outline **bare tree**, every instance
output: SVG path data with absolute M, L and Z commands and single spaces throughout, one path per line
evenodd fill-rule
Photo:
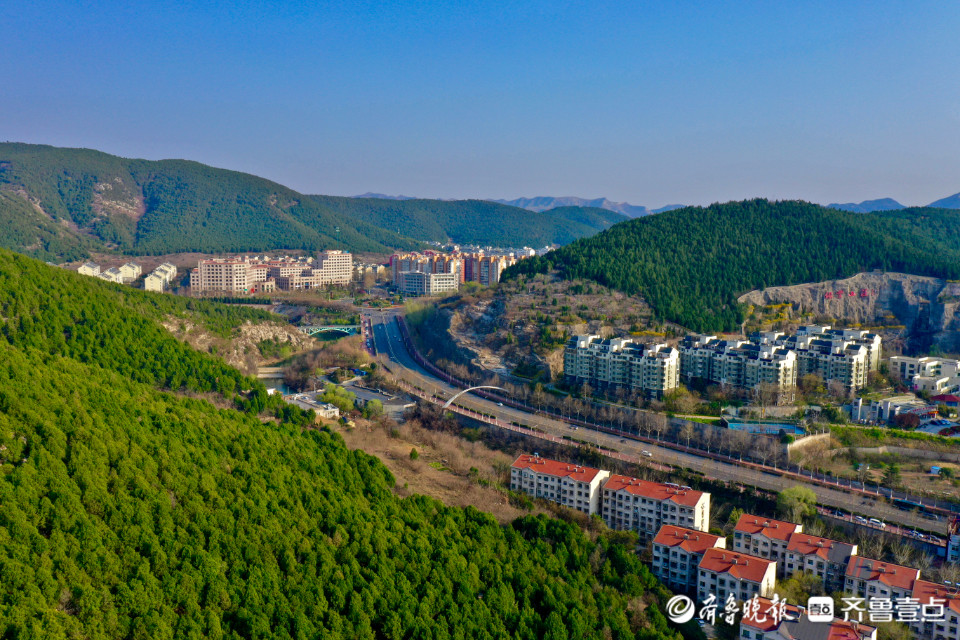
M 712 448 L 717 445 L 720 439 L 720 436 L 715 427 L 707 426 L 702 429 L 701 438 L 705 446 L 708 453 L 711 452 Z
M 658 441 L 660 440 L 662 433 L 667 429 L 667 421 L 664 415 L 656 414 L 649 414 L 651 419 L 650 422 L 650 430 L 655 436 Z
M 899 538 L 891 544 L 890 549 L 896 564 L 907 566 L 912 566 L 911 562 L 914 556 L 914 547 L 903 538 Z
M 752 395 L 754 402 L 760 409 L 760 418 L 765 420 L 767 407 L 779 404 L 781 392 L 779 385 L 768 382 L 761 382 L 753 388 Z
M 687 447 L 689 448 L 690 442 L 692 438 L 696 436 L 696 430 L 690 422 L 687 422 L 681 427 L 679 435 L 686 440 Z

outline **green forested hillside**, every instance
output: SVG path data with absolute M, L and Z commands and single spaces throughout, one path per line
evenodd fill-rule
M 588 236 L 627 219 L 624 215 L 602 209 L 582 207 L 564 207 L 542 212 L 536 212 L 483 200 L 448 201 L 420 199 L 396 200 L 369 198 L 349 198 L 330 196 L 310 196 L 327 209 L 364 220 L 384 229 L 401 231 L 412 238 L 427 241 L 452 241 L 456 243 L 516 247 L 523 246 L 540 247 L 552 244 L 566 244 L 578 238 Z
M 582 239 L 541 257 L 522 261 L 505 272 L 507 279 L 556 269 L 564 278 L 588 278 L 630 294 L 642 295 L 663 319 L 674 321 L 696 331 L 736 330 L 744 317 L 736 298 L 747 291 L 774 285 L 789 285 L 851 276 L 859 271 L 877 269 L 953 278 L 960 277 L 960 211 L 920 208 L 864 214 L 847 213 L 799 201 L 774 202 L 754 200 L 680 209 L 622 223 L 591 238 Z
M 146 161 L 125 159 L 96 151 L 14 143 L 0 143 L 0 246 L 46 260 L 76 260 L 97 251 L 155 255 L 179 252 L 231 252 L 344 247 L 348 250 L 382 252 L 420 247 L 420 240 L 452 240 L 463 243 L 541 246 L 552 243 L 565 243 L 607 227 L 626 217 L 603 210 L 568 208 L 540 214 L 490 202 L 417 200 L 404 202 L 304 195 L 259 177 L 181 160 Z
M 263 419 L 256 402 L 246 401 L 242 411 L 217 409 L 206 401 L 183 397 L 166 389 L 221 390 L 253 385 L 218 361 L 178 343 L 151 319 L 158 314 L 194 313 L 223 330 L 244 319 L 249 310 L 167 307 L 169 296 L 137 292 L 61 271 L 0 249 L 0 535 L 0 638 L 93 638 L 635 638 L 675 637 L 655 603 L 667 594 L 631 552 L 603 537 L 592 543 L 573 525 L 531 517 L 504 528 L 475 509 L 449 508 L 424 497 L 396 498 L 390 473 L 374 458 L 346 448 L 338 436 L 318 430 L 301 431 L 299 409 L 279 414 L 280 420 Z
M 338 246 L 336 227 L 340 227 L 340 244 L 351 250 L 380 251 L 418 246 L 405 237 L 319 207 L 313 200 L 281 185 L 248 174 L 218 169 L 194 162 L 175 160 L 157 161 L 129 160 L 96 151 L 0 142 L 0 238 L 0 246 L 45 258 L 74 258 L 87 248 L 144 254 L 190 251 L 216 252 L 288 249 L 318 249 Z M 72 251 L 52 251 L 33 238 L 44 233 L 19 205 L 28 199 L 38 206 L 47 226 L 52 222 L 81 243 Z M 7 232 L 11 224 L 21 230 L 16 234 Z

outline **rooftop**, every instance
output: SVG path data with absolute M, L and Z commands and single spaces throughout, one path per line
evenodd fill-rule
M 919 579 L 920 573 L 919 569 L 914 569 L 894 564 L 857 556 L 851 556 L 846 571 L 847 577 L 868 581 L 878 581 L 889 586 L 903 590 L 912 590 L 915 582 Z
M 912 596 L 922 604 L 929 604 L 933 599 L 944 603 L 952 612 L 960 613 L 960 595 L 957 588 L 949 589 L 946 585 L 920 580 L 916 580 L 913 589 Z
M 671 547 L 678 547 L 690 553 L 702 554 L 708 549 L 716 547 L 718 541 L 722 540 L 723 536 L 718 536 L 696 530 L 670 525 L 663 525 L 653 540 L 654 544 L 658 544 Z
M 801 525 L 793 523 L 766 518 L 761 517 L 749 514 L 742 514 L 734 530 L 752 535 L 762 535 L 768 538 L 786 541 L 789 539 L 790 535 L 801 530 Z
M 860 623 L 835 618 L 831 624 L 810 621 L 801 607 L 787 604 L 786 614 L 789 619 L 784 618 L 778 622 L 768 613 L 773 605 L 771 600 L 764 598 L 758 598 L 760 605 L 756 613 L 752 610 L 745 614 L 740 624 L 766 633 L 779 629 L 780 637 L 807 640 L 861 640 L 872 635 L 875 631 L 874 627 Z
M 815 555 L 827 561 L 836 563 L 841 562 L 846 563 L 851 555 L 856 554 L 857 546 L 829 539 L 798 532 L 791 534 L 789 540 L 787 550 L 806 555 Z
M 599 469 L 591 468 L 544 458 L 532 455 L 522 455 L 513 463 L 512 467 L 521 469 L 530 468 L 540 473 L 558 477 L 569 477 L 575 480 L 589 483 L 600 473 Z
M 683 506 L 695 506 L 703 496 L 704 492 L 691 489 L 638 479 L 621 475 L 611 475 L 604 485 L 604 490 L 616 491 L 625 490 L 631 494 L 661 501 L 670 501 Z
M 724 573 L 738 579 L 757 583 L 761 582 L 769 569 L 775 565 L 774 561 L 723 549 L 712 548 L 705 551 L 704 555 L 699 565 L 701 569 L 718 573 Z

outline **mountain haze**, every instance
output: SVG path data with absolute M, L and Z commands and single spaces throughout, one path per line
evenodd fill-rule
M 451 241 L 455 243 L 512 247 L 526 246 L 539 247 L 555 244 L 561 245 L 595 233 L 627 219 L 625 215 L 603 209 L 583 207 L 561 207 L 544 211 L 532 211 L 484 200 L 445 201 L 447 200 L 352 198 L 320 195 L 310 197 L 325 209 L 343 215 L 351 215 L 385 230 L 399 230 L 413 239 L 425 241 Z
M 643 206 L 635 205 L 624 202 L 615 202 L 605 198 L 587 199 L 576 197 L 549 197 L 542 196 L 531 198 L 519 198 L 512 200 L 491 200 L 491 201 L 518 207 L 534 211 L 543 211 L 560 207 L 571 207 L 569 206 L 599 208 L 620 213 L 631 218 L 639 217 L 683 207 L 685 205 L 670 205 L 657 209 L 649 209 Z
M 936 201 L 928 205 L 931 207 L 937 207 L 951 209 L 960 209 L 960 192 L 953 195 Z

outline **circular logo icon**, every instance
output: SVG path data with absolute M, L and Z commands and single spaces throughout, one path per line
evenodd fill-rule
M 666 612 L 669 619 L 674 622 L 680 624 L 688 622 L 694 617 L 695 611 L 695 606 L 692 599 L 683 595 L 676 595 L 669 599 L 666 604 Z

